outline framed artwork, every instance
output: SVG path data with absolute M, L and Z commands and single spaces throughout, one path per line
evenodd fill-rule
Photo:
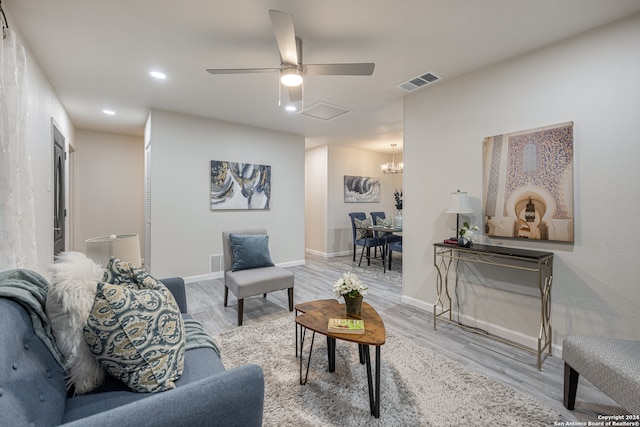
M 534 129 L 488 137 L 483 141 L 483 206 L 485 234 L 491 237 L 502 237 L 569 242 L 574 242 L 573 167 L 573 121 Z
M 240 210 L 269 209 L 271 192 L 271 166 L 247 163 L 212 160 L 210 164 L 211 190 L 211 210 Z
M 380 202 L 380 182 L 378 178 L 351 176 L 344 175 L 344 203 L 373 203 Z

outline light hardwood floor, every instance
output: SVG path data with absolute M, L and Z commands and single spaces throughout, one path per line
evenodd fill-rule
M 443 322 L 434 331 L 432 314 L 401 302 L 401 285 L 387 282 L 382 274 L 382 280 L 367 277 L 366 282 L 370 289 L 365 300 L 376 309 L 384 320 L 388 335 L 405 335 L 418 344 L 432 349 L 466 366 L 473 371 L 486 375 L 529 395 L 562 414 L 564 419 L 575 419 L 579 421 L 597 421 L 597 414 L 625 414 L 624 410 L 611 399 L 581 377 L 579 383 L 575 411 L 569 411 L 562 405 L 564 363 L 556 354 L 545 361 L 540 372 L 535 367 L 535 355 Z M 186 284 L 189 313 L 202 322 L 207 332 L 213 336 L 237 328 L 236 298 L 230 293 L 228 307 L 223 307 L 224 279 L 217 279 Z M 287 268 L 295 274 L 295 303 L 318 299 L 333 298 L 332 285 L 344 272 L 344 264 L 351 264 L 351 257 L 337 257 L 328 259 L 307 254 L 305 265 Z M 244 307 L 244 325 L 267 321 L 287 310 L 287 291 L 269 293 L 266 299 L 260 296 L 246 299 Z

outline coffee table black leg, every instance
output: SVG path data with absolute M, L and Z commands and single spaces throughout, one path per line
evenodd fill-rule
M 313 331 L 311 345 L 309 351 L 309 356 L 308 358 L 306 372 L 303 380 L 302 374 L 303 368 L 303 354 L 304 338 L 306 334 L 302 333 L 302 338 L 300 342 L 300 380 L 300 385 L 305 385 L 307 382 L 308 374 L 310 365 L 310 361 L 312 353 L 315 336 L 315 331 Z M 305 329 L 307 328 L 302 328 Z
M 376 346 L 376 367 L 375 390 L 374 388 L 371 366 L 369 346 L 363 346 L 366 363 L 368 387 L 370 406 L 371 413 L 375 418 L 379 418 L 380 412 L 380 346 Z
M 380 379 L 381 357 L 381 346 L 376 346 L 376 374 L 375 397 L 375 408 L 374 417 L 379 419 L 380 413 Z
M 335 372 L 335 358 L 336 344 L 336 340 L 335 338 L 331 338 L 327 335 L 327 346 L 328 364 L 329 372 L 331 373 Z
M 298 336 L 299 332 L 298 331 L 299 326 L 296 322 L 295 325 L 296 332 L 295 341 L 295 347 L 296 359 L 298 356 L 298 346 L 299 340 Z M 296 318 L 298 315 L 298 311 L 296 308 L 295 313 Z M 300 332 L 300 336 L 302 333 L 303 332 Z
M 363 348 L 364 348 L 364 345 L 360 344 L 358 345 L 359 355 L 360 364 L 365 364 L 365 360 Z

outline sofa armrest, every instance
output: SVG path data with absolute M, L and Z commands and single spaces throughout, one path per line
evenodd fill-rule
M 188 313 L 186 293 L 184 281 L 182 277 L 173 277 L 159 280 L 171 291 L 180 309 L 180 313 Z
M 121 427 L 125 425 L 200 427 L 214 423 L 216 426 L 233 427 L 258 427 L 262 425 L 264 398 L 264 379 L 262 369 L 257 365 L 250 364 L 220 373 L 172 390 L 161 392 L 129 404 L 63 425 L 69 427 L 93 425 L 104 427 Z

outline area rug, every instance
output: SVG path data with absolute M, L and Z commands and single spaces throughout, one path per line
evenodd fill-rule
M 401 257 L 392 258 L 392 269 L 384 271 L 381 260 L 377 259 L 371 260 L 371 265 L 367 265 L 366 259 L 363 259 L 361 265 L 358 267 L 358 256 L 356 262 L 335 262 L 331 265 L 346 272 L 350 271 L 359 277 L 364 278 L 372 278 L 390 283 L 402 285 L 402 262 Z
M 223 362 L 228 369 L 250 363 L 262 366 L 265 378 L 264 426 L 464 426 L 550 426 L 561 418 L 559 414 L 530 397 L 487 377 L 477 374 L 429 349 L 415 345 L 405 338 L 397 336 L 388 337 L 381 351 L 381 412 L 379 420 L 370 416 L 366 370 L 359 362 L 357 345 L 337 340 L 335 373 L 329 373 L 327 367 L 326 341 L 322 335 L 316 334 L 307 385 L 299 385 L 299 360 L 295 355 L 295 330 L 293 314 L 288 314 L 259 324 L 243 326 L 217 336 L 215 340 L 221 350 Z M 305 342 L 305 355 L 308 355 L 309 333 Z

